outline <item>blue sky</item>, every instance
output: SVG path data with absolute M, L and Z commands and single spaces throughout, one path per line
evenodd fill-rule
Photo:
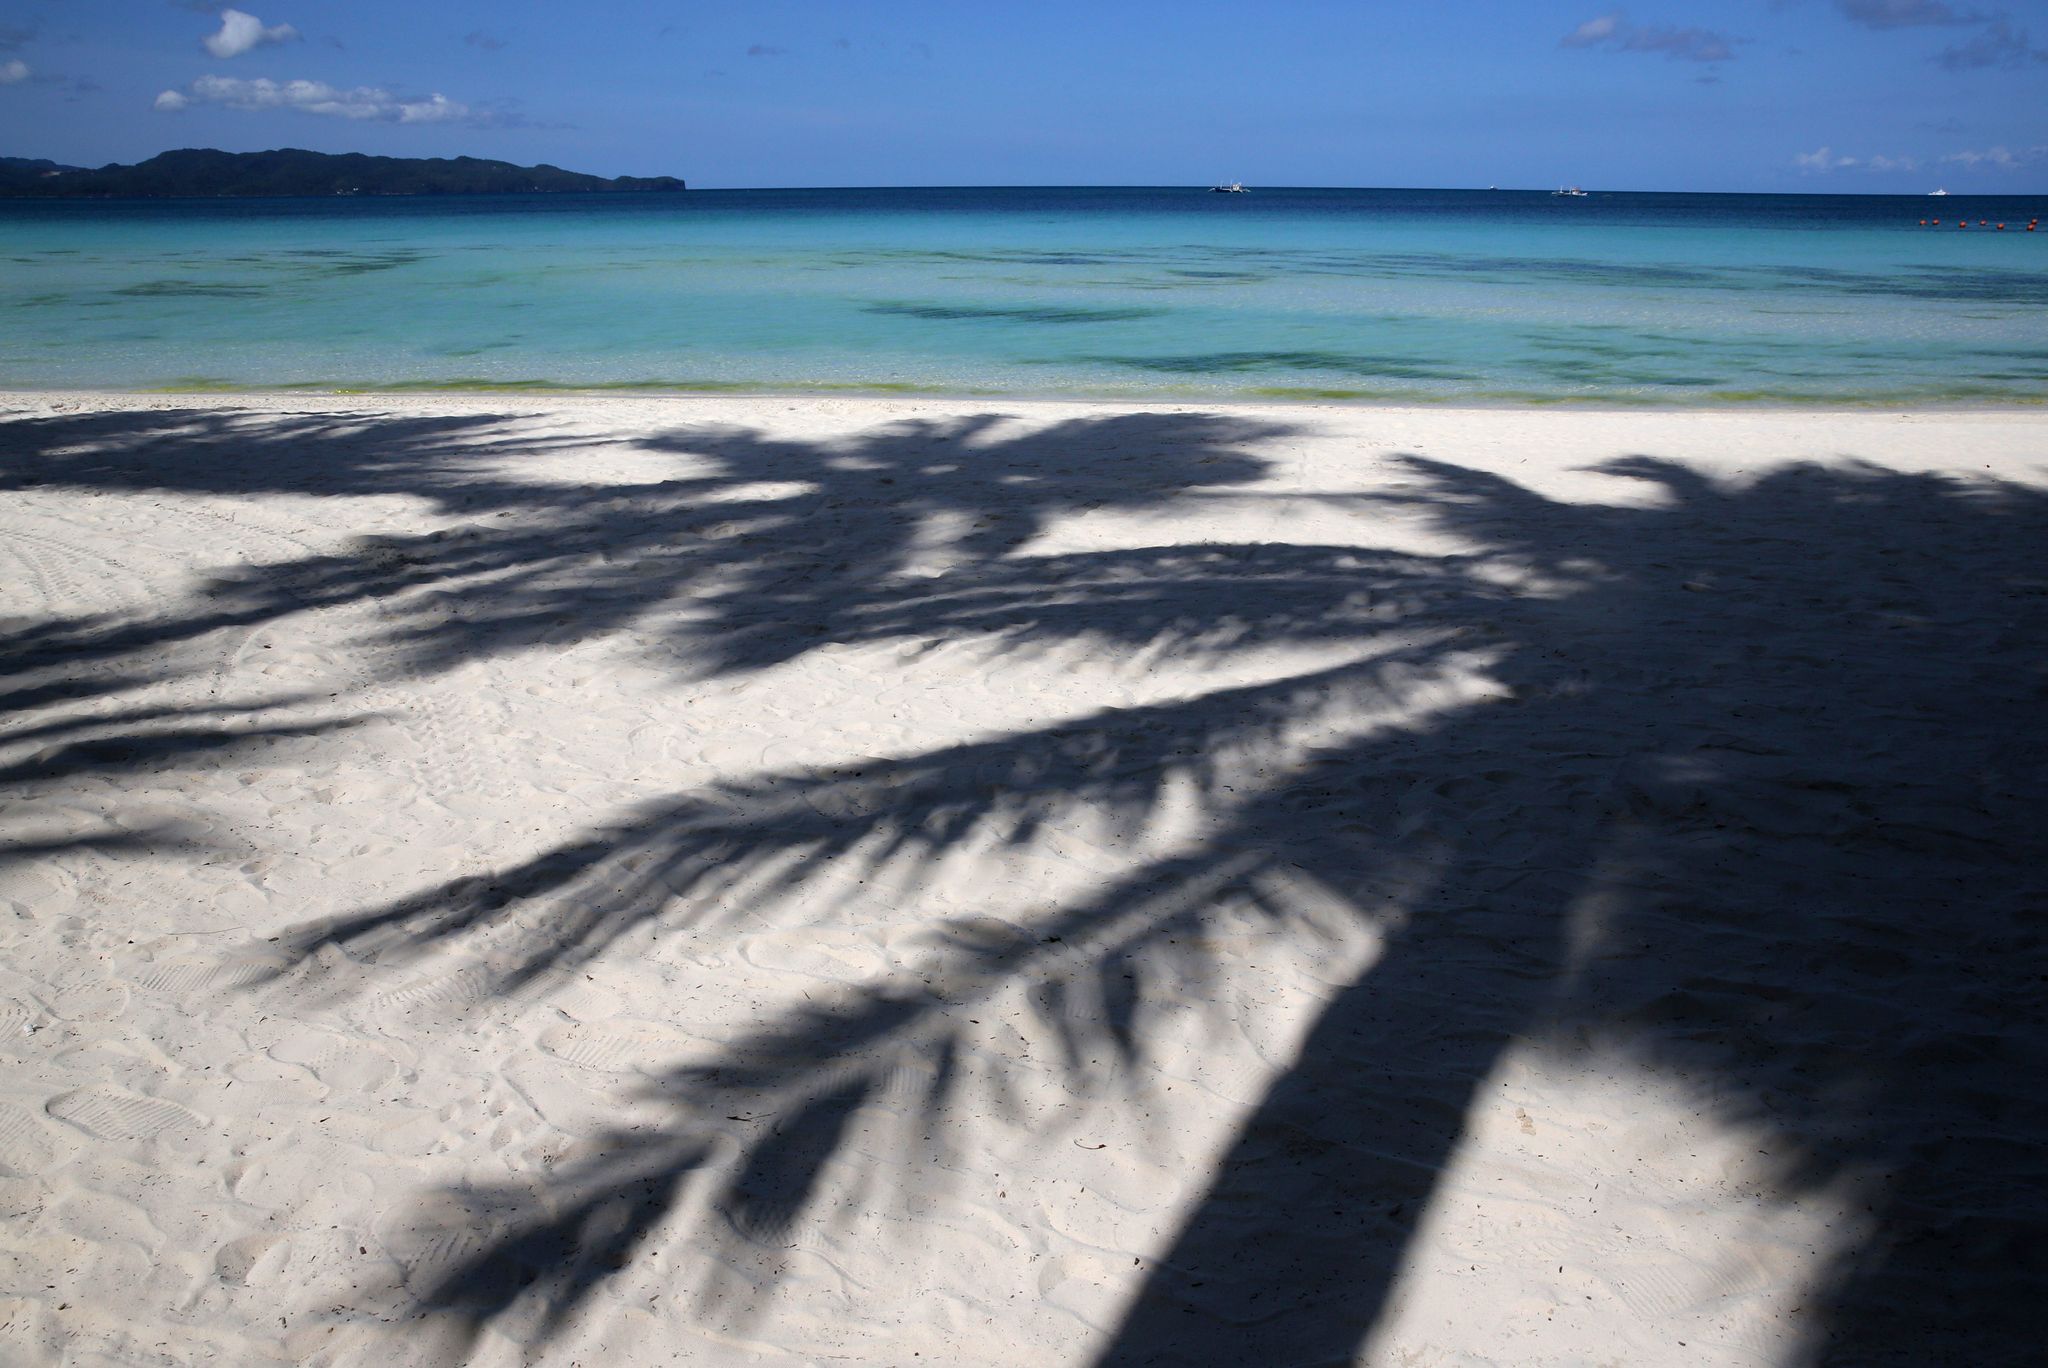
M 284 146 L 418 156 L 469 154 L 612 174 L 675 174 L 704 187 L 890 184 L 1198 184 L 1222 178 L 1269 185 L 1500 186 L 1736 190 L 2036 192 L 2048 186 L 2048 0 L 1472 0 L 1377 4 L 1370 0 L 838 0 L 762 0 L 747 4 L 510 0 L 248 0 L 233 10 L 192 0 L 0 0 L 0 152 L 97 166 L 187 145 L 247 150 Z

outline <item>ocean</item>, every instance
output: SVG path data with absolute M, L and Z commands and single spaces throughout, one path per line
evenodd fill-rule
M 225 390 L 552 389 L 976 394 L 1201 401 L 1297 399 L 1456 403 L 2004 405 L 2048 397 L 2048 230 L 2026 231 L 2048 198 L 1802 196 L 1254 188 L 1241 196 L 1196 187 L 696 191 L 660 196 L 0 203 L 0 387 Z

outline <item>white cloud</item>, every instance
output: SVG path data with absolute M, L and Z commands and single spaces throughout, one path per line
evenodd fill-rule
M 1594 45 L 1614 35 L 1622 22 L 1619 12 L 1595 18 L 1584 22 L 1562 40 L 1563 45 L 1577 47 Z
M 1986 167 L 2002 170 L 2012 170 L 2048 158 L 2048 144 L 2016 149 L 1999 144 L 1982 150 L 1967 150 L 1945 155 L 1941 160 L 1945 163 L 1960 165 L 1968 169 Z
M 1617 11 L 1584 22 L 1560 40 L 1560 46 L 1583 49 L 1606 46 L 1609 50 L 1646 53 L 1660 53 L 1671 59 L 1704 62 L 1720 62 L 1732 59 L 1734 41 L 1714 31 L 1694 27 L 1678 28 L 1661 25 L 1640 26 L 1629 22 Z
M 228 59 L 248 52 L 259 46 L 283 43 L 298 37 L 297 30 L 288 24 L 265 26 L 260 19 L 245 12 L 230 8 L 220 12 L 222 26 L 219 32 L 203 40 L 203 47 L 217 58 Z
M 1921 162 L 1912 156 L 1876 154 L 1866 156 L 1836 155 L 1830 146 L 1823 146 L 1813 152 L 1795 155 L 1793 162 L 1801 171 L 1823 174 L 1838 170 L 1852 170 L 1859 169 L 1872 172 L 1908 172 L 1920 169 Z
M 424 98 L 404 98 L 382 88 L 363 86 L 345 89 L 310 80 L 274 81 L 266 78 L 244 79 L 208 75 L 193 82 L 185 92 L 167 90 L 157 97 L 154 108 L 163 112 L 178 112 L 197 102 L 250 111 L 284 109 L 351 120 L 413 124 L 492 121 L 486 115 L 437 93 Z
M 1858 164 L 1858 158 L 1846 156 L 1837 157 L 1830 147 L 1824 145 L 1813 152 L 1795 155 L 1793 163 L 1803 171 L 1822 173 L 1852 167 Z
M 29 66 L 20 59 L 11 59 L 0 64 L 0 85 L 14 84 L 28 79 L 31 73 Z

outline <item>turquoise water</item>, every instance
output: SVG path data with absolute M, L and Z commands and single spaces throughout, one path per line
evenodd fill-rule
M 1916 198 L 1299 190 L 1216 196 L 1199 190 L 693 191 L 677 196 L 0 205 L 0 386 L 12 388 L 602 388 L 902 391 L 1193 399 L 1288 398 L 1470 402 L 1999 404 L 2048 396 L 2048 231 L 2024 231 L 2048 199 Z

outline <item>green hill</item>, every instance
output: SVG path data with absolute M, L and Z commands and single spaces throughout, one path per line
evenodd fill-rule
M 465 195 L 558 193 L 674 192 L 685 189 L 685 181 L 670 177 L 601 177 L 570 172 L 546 164 L 530 167 L 472 157 L 415 159 L 283 149 L 252 153 L 228 153 L 204 148 L 170 151 L 135 165 L 112 164 L 95 169 L 61 167 L 53 162 L 0 157 L 0 196 L 22 198 L 288 197 L 352 195 Z

